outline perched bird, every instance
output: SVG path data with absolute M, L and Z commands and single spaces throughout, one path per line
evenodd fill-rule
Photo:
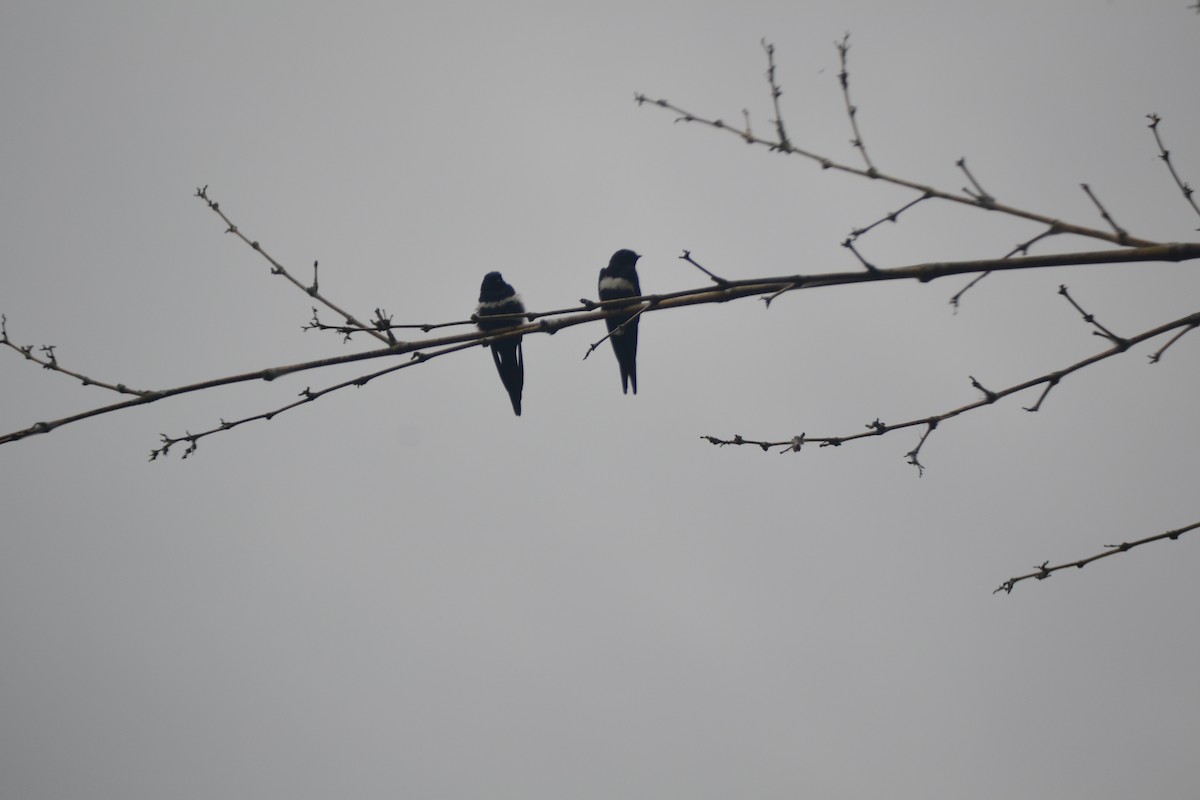
M 488 316 L 521 313 L 525 311 L 524 305 L 512 286 L 505 281 L 500 272 L 495 271 L 487 273 L 483 280 L 476 312 L 478 328 L 484 333 L 518 326 L 523 320 L 516 318 L 488 320 Z M 490 348 L 497 371 L 510 398 L 514 414 L 520 417 L 524 375 L 522 337 L 514 337 L 491 344 Z
M 631 384 L 635 396 L 637 392 L 636 361 L 639 322 L 633 314 L 606 317 L 606 321 L 612 346 L 619 365 L 624 393 L 628 393 Z M 640 255 L 628 249 L 622 249 L 614 253 L 607 267 L 600 271 L 598 288 L 600 300 L 606 300 L 639 296 L 641 292 L 635 265 Z

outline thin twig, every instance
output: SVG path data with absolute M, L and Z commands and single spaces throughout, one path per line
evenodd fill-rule
M 160 457 L 166 457 L 173 446 L 185 442 L 187 446 L 181 457 L 186 459 L 197 450 L 199 440 L 211 435 L 227 431 L 248 423 L 261 420 L 270 420 L 281 414 L 316 400 L 328 394 L 351 386 L 360 387 L 377 378 L 440 356 L 478 346 L 474 341 L 440 349 L 430 353 L 419 351 L 414 352 L 409 361 L 314 391 L 306 387 L 299 395 L 301 399 L 272 410 L 232 421 L 221 420 L 219 426 L 194 434 L 188 432 L 178 437 L 171 437 L 166 434 L 159 434 L 162 446 L 151 451 L 149 460 L 153 461 Z
M 864 258 L 854 245 L 853 239 L 847 238 L 842 243 L 842 247 L 850 250 L 864 268 L 869 272 L 879 272 L 880 270 Z
M 768 62 L 767 78 L 770 86 L 775 115 L 773 120 L 778 138 L 776 148 L 783 152 L 791 152 L 791 144 L 786 134 L 779 99 L 783 93 L 776 79 L 776 66 L 774 60 L 774 45 L 767 42 L 764 37 L 762 44 L 767 56 Z M 746 133 L 745 138 L 749 144 L 753 142 L 753 136 L 750 129 L 748 112 L 746 118 Z
M 965 187 L 961 190 L 978 205 L 984 208 L 993 209 L 996 207 L 996 202 L 994 197 L 985 191 L 967 167 L 965 157 L 961 157 L 956 161 L 956 165 L 963 171 L 974 190 Z
M 813 161 L 822 168 L 873 179 L 914 190 L 922 194 L 928 194 L 938 199 L 978 208 L 982 207 L 976 198 L 956 192 L 947 192 L 922 183 L 881 172 L 874 168 L 870 170 L 854 167 L 840 163 L 820 154 L 798 147 L 793 141 L 787 153 Z M 1130 246 L 1145 247 L 1157 242 L 1130 236 L 1123 242 L 1112 232 L 1069 223 L 1052 217 L 996 202 L 987 209 L 1007 215 L 1040 223 L 1048 226 L 1057 225 L 1060 233 L 1069 234 Z M 676 121 L 694 123 L 717 129 L 729 130 L 746 140 L 746 132 L 738 131 L 718 120 L 711 120 L 692 113 L 663 99 L 652 99 L 645 94 L 637 93 L 634 100 L 640 105 L 649 105 L 669 110 L 677 115 Z M 749 139 L 754 144 L 774 150 L 779 150 L 775 141 L 750 135 Z
M 1186 327 L 1178 332 L 1172 337 L 1157 351 L 1149 356 L 1150 363 L 1158 363 L 1167 349 L 1189 332 L 1199 326 L 1200 322 L 1196 322 Z
M 627 327 L 636 320 L 647 310 L 653 307 L 654 303 L 646 303 L 641 307 L 626 320 L 609 332 L 601 339 L 591 344 L 582 359 L 585 360 L 604 342 L 609 340 L 612 336 L 622 334 Z
M 57 372 L 79 380 L 84 386 L 95 386 L 125 395 L 146 396 L 153 395 L 154 392 L 130 388 L 122 383 L 111 383 L 96 379 L 76 371 L 64 367 L 58 362 L 54 345 L 43 345 L 36 348 L 45 354 L 44 358 L 34 354 L 34 345 L 18 345 L 10 340 L 7 329 L 7 319 L 5 315 L 0 314 L 0 343 L 20 353 L 25 359 L 40 365 L 44 369 Z
M 1081 183 L 1080 186 L 1096 206 L 1104 220 L 1109 223 L 1117 237 L 1119 243 L 1124 244 L 1128 239 L 1128 235 L 1127 231 L 1117 224 L 1096 196 L 1092 191 L 1087 183 Z
M 1058 294 L 1062 295 L 1081 315 L 1085 322 L 1097 328 L 1093 333 L 1108 340 L 1115 346 L 1124 349 L 1128 347 L 1128 341 L 1115 334 L 1097 321 L 1093 315 L 1086 311 L 1071 297 L 1065 284 L 1059 286 Z
M 875 228 L 887 222 L 894 223 L 898 221 L 898 217 L 904 212 L 924 201 L 932 198 L 934 195 L 925 193 L 894 211 L 888 213 L 883 217 L 868 225 L 863 227 L 853 229 L 848 237 L 848 241 L 855 241 L 859 238 Z
M 1070 374 L 1123 352 L 1135 345 L 1179 328 L 1189 330 L 1200 325 L 1200 311 L 1149 330 L 1123 341 L 1125 346 L 1117 345 L 1066 367 L 1000 390 L 988 390 L 974 377 L 970 378 L 972 385 L 985 396 L 981 399 L 942 413 L 894 424 L 886 424 L 877 419 L 866 426 L 867 431 L 841 436 L 804 436 L 804 443 L 817 443 L 820 447 L 840 446 L 846 442 L 883 435 L 897 430 L 924 425 L 928 428 L 915 449 L 905 456 L 914 457 L 934 427 L 943 421 L 992 404 L 1005 397 L 1043 384 L 1045 388 L 1035 406 L 1024 409 L 1028 411 L 1037 411 L 1050 389 Z M 799 452 L 794 438 L 770 441 L 746 439 L 738 434 L 730 440 L 706 434 L 703 438 L 715 445 L 756 445 L 765 451 L 775 448 L 782 448 L 786 451 Z M 922 466 L 911 457 L 909 461 L 922 470 Z
M 1039 241 L 1062 232 L 1057 224 L 1052 224 L 1047 230 L 1016 246 L 1002 258 L 1008 259 L 1017 255 L 1027 255 L 1031 246 Z M 965 286 L 950 298 L 949 303 L 957 310 L 964 295 L 972 288 L 990 274 L 990 272 L 984 272 L 975 277 Z
M 1107 549 L 1101 553 L 1081 559 L 1052 566 L 1046 561 L 1037 567 L 1034 572 L 1008 579 L 993 591 L 993 595 L 1002 591 L 1009 595 L 1017 583 L 1030 579 L 1044 580 L 1057 571 L 1071 567 L 1082 568 L 1092 562 L 1128 551 L 1134 548 L 1151 542 L 1163 540 L 1176 540 L 1182 534 L 1200 528 L 1200 521 L 1184 527 L 1138 540 L 1117 545 L 1104 545 Z
M 203 200 L 209 208 L 221 218 L 227 226 L 226 232 L 234 234 L 269 262 L 272 274 L 282 276 L 298 288 L 342 317 L 351 325 L 361 328 L 384 343 L 390 343 L 386 335 L 363 324 L 351 314 L 342 309 L 318 291 L 316 276 L 316 262 L 314 262 L 314 281 L 309 287 L 305 285 L 295 277 L 279 262 L 267 253 L 257 241 L 253 241 L 240 231 L 239 227 L 226 215 L 217 202 L 211 199 L 208 194 L 208 185 L 196 189 L 195 196 Z
M 682 254 L 678 258 L 692 265 L 702 272 L 719 285 L 724 286 L 730 285 L 729 281 L 715 274 L 697 262 L 692 256 L 690 250 L 684 250 Z
M 1195 193 L 1191 186 L 1182 180 L 1170 159 L 1170 152 L 1166 149 L 1158 129 L 1161 119 L 1156 113 L 1146 115 L 1150 122 L 1148 126 L 1153 134 L 1159 150 L 1159 157 L 1166 165 L 1172 177 L 1188 203 L 1195 212 L 1200 216 L 1200 208 L 1195 199 Z M 1194 7 L 1200 10 L 1200 1 Z
M 844 98 L 846 111 L 852 127 L 853 135 L 851 143 L 861 154 L 867 167 L 866 174 L 873 178 L 877 176 L 877 172 L 866 150 L 857 122 L 857 107 L 852 103 L 849 90 L 849 75 L 847 67 L 847 55 L 850 48 L 849 41 L 849 35 L 848 31 L 840 42 L 834 42 L 840 57 L 841 69 L 838 75 Z

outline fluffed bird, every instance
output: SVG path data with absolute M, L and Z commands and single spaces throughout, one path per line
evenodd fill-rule
M 477 326 L 483 333 L 514 327 L 523 323 L 519 318 L 491 320 L 485 318 L 496 315 L 524 313 L 525 308 L 514 288 L 504 280 L 500 272 L 494 271 L 486 274 L 482 282 L 478 305 L 476 310 Z M 509 396 L 515 415 L 520 416 L 524 376 L 522 337 L 518 336 L 493 343 L 490 347 L 494 362 L 503 384 Z
M 637 392 L 636 359 L 639 321 L 635 314 L 608 316 L 606 322 L 610 335 L 610 340 L 620 369 L 623 391 L 627 394 L 631 385 L 635 396 Z M 598 288 L 600 300 L 608 300 L 639 296 L 641 292 L 635 263 L 641 256 L 631 250 L 621 249 L 614 253 L 607 268 L 600 270 Z

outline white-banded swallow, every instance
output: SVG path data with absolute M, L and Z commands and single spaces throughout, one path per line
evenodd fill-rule
M 633 314 L 606 317 L 611 343 L 620 369 L 623 391 L 627 394 L 631 385 L 635 396 L 637 392 L 636 360 L 639 322 Z M 641 292 L 635 265 L 641 256 L 631 250 L 621 249 L 614 253 L 607 267 L 600 271 L 598 289 L 600 300 L 608 300 L 639 296 Z
M 504 280 L 500 272 L 495 271 L 487 273 L 483 280 L 476 312 L 478 329 L 488 332 L 515 327 L 523 323 L 523 319 L 515 318 L 488 320 L 487 316 L 524 313 L 525 308 L 514 288 Z M 499 375 L 511 401 L 514 414 L 520 417 L 524 377 L 522 336 L 502 340 L 490 345 L 492 356 Z

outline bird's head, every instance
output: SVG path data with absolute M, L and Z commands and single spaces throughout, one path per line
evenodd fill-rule
M 626 249 L 622 249 L 615 252 L 611 258 L 609 264 L 609 268 L 614 270 L 627 271 L 633 269 L 637 261 L 641 256 L 632 250 Z

